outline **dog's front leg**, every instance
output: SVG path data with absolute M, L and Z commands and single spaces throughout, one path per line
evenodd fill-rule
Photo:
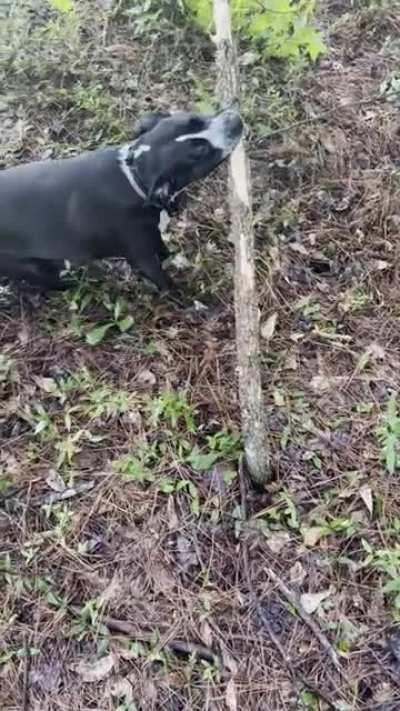
M 176 289 L 175 284 L 169 275 L 162 268 L 159 255 L 156 254 L 152 255 L 147 255 L 143 258 L 128 259 L 133 269 L 138 271 L 141 275 L 151 281 L 161 293 L 173 293 Z

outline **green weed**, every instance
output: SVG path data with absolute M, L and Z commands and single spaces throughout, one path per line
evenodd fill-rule
M 196 432 L 195 421 L 195 411 L 193 407 L 189 405 L 184 394 L 176 392 L 170 390 L 166 390 L 157 397 L 149 402 L 148 406 L 154 425 L 156 425 L 162 422 L 166 424 L 174 430 L 180 425 L 184 426 L 188 432 L 193 434 Z
M 232 0 L 231 5 L 233 27 L 255 46 L 260 49 L 261 54 L 265 57 L 272 57 L 288 60 L 298 60 L 302 55 L 306 55 L 313 61 L 326 51 L 326 47 L 322 39 L 321 33 L 317 30 L 313 20 L 315 8 L 315 0 L 301 0 L 297 2 L 286 0 Z M 213 21 L 212 4 L 211 0 L 184 0 L 184 4 L 197 24 L 205 30 L 210 30 Z
M 382 423 L 377 427 L 376 432 L 381 449 L 380 454 L 381 461 L 383 461 L 388 472 L 392 475 L 399 467 L 399 455 L 400 425 L 400 418 L 398 410 L 397 398 L 397 394 L 392 394 L 388 401 L 385 415 L 382 418 Z

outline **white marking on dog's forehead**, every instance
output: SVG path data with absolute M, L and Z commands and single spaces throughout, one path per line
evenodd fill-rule
M 147 152 L 151 150 L 151 146 L 147 144 L 140 144 L 138 148 L 134 150 L 132 154 L 134 159 L 138 159 L 142 154 Z
M 207 141 L 215 148 L 225 151 L 232 143 L 232 139 L 227 136 L 226 129 L 226 121 L 224 115 L 220 115 L 210 120 L 209 125 L 201 131 L 194 133 L 190 133 L 179 136 L 174 140 L 177 142 L 182 142 L 188 140 L 199 138 Z

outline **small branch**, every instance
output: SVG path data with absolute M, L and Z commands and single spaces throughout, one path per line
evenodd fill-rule
M 243 566 L 244 574 L 248 590 L 253 604 L 257 611 L 259 618 L 271 641 L 279 653 L 293 679 L 301 682 L 304 686 L 312 691 L 322 699 L 330 708 L 339 710 L 339 706 L 336 702 L 329 698 L 326 692 L 322 690 L 302 673 L 299 668 L 293 665 L 290 655 L 286 652 L 265 615 L 260 602 L 255 591 L 251 576 L 247 543 L 242 536 L 240 540 L 243 560 Z M 247 517 L 246 494 L 246 476 L 244 470 L 243 461 L 239 462 L 239 474 L 242 520 L 246 521 Z M 340 690 L 335 688 L 336 693 L 340 694 Z
M 219 656 L 207 647 L 200 644 L 185 641 L 178 639 L 167 640 L 163 645 L 161 642 L 161 647 L 173 653 L 196 657 L 212 664 L 219 662 Z M 101 616 L 101 622 L 112 632 L 123 634 L 145 644 L 149 644 L 153 641 L 154 635 L 143 631 L 138 631 L 136 627 L 127 621 L 120 620 L 107 616 Z M 80 615 L 82 611 L 80 607 L 76 606 L 71 606 L 69 608 L 74 615 Z
M 230 183 L 229 188 L 230 198 L 231 228 L 235 243 L 235 295 L 236 333 L 239 391 L 243 439 L 248 470 L 251 478 L 264 485 L 269 477 L 269 465 L 260 370 L 259 315 L 255 271 L 254 238 L 250 171 L 243 141 L 240 141 L 230 158 Z M 213 0 L 213 7 L 216 32 L 215 41 L 217 49 L 218 84 L 217 93 L 221 104 L 231 104 L 239 98 L 240 89 L 237 59 L 231 29 L 229 0 Z
M 311 630 L 319 642 L 322 647 L 330 658 L 336 669 L 342 676 L 345 676 L 337 654 L 327 638 L 310 614 L 305 611 L 300 601 L 294 592 L 290 590 L 287 586 L 271 568 L 265 566 L 265 569 L 269 577 L 276 585 L 280 591 L 296 610 L 301 618 Z

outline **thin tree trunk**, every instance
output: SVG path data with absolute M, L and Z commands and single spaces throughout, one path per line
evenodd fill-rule
M 269 461 L 260 373 L 259 314 L 255 273 L 254 238 L 250 172 L 243 141 L 242 140 L 230 158 L 230 172 L 229 186 L 232 234 L 235 242 L 235 306 L 239 393 L 246 462 L 251 478 L 259 483 L 266 483 L 269 478 Z M 232 37 L 229 0 L 213 0 L 217 53 L 217 66 L 219 74 L 217 91 L 220 101 L 226 104 L 239 99 L 239 74 L 234 43 Z

